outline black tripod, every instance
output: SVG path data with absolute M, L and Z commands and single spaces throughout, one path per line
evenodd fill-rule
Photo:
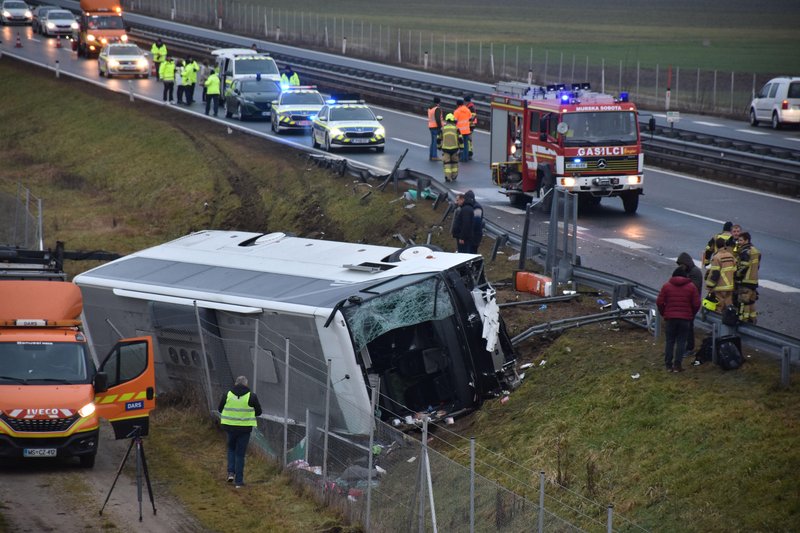
M 117 472 L 113 483 L 99 512 L 101 516 L 105 507 L 118 480 L 131 451 L 135 444 L 136 450 L 136 471 L 137 493 L 139 508 L 139 521 L 142 522 L 142 476 L 146 481 L 148 492 L 154 515 L 157 513 L 156 509 L 143 446 L 143 440 L 139 433 L 139 428 L 137 427 L 131 439 L 130 444 Z

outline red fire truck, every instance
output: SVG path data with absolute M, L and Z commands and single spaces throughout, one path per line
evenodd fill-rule
M 643 158 L 636 106 L 628 101 L 625 92 L 617 98 L 592 91 L 588 83 L 534 87 L 515 82 L 499 84 L 491 102 L 491 133 L 490 156 L 493 182 L 500 186 L 513 204 L 524 205 L 536 196 L 542 199 L 544 210 L 549 211 L 553 195 L 546 193 L 554 187 L 579 194 L 579 206 L 585 207 L 598 204 L 603 197 L 621 197 L 626 214 L 635 214 L 643 188 Z

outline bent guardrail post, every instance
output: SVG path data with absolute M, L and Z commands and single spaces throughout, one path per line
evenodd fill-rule
M 491 255 L 491 261 L 494 262 L 498 253 L 500 248 L 506 245 L 508 241 L 508 235 L 504 233 L 496 238 L 493 247 Z
M 791 348 L 785 345 L 782 349 L 781 372 L 781 384 L 783 388 L 788 388 L 790 383 L 790 366 Z

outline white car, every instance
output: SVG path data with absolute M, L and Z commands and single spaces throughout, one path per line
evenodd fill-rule
M 379 122 L 383 117 L 376 116 L 368 106 L 361 100 L 350 100 L 346 101 L 330 101 L 321 108 L 317 116 L 313 121 L 311 134 L 313 147 L 318 148 L 321 144 L 327 152 L 335 148 L 374 148 L 378 152 L 383 152 L 385 148 L 385 129 Z
M 778 129 L 785 125 L 800 125 L 800 77 L 779 77 L 771 80 L 766 84 L 762 88 L 751 102 L 749 112 L 751 126 L 756 126 L 762 121 L 770 123 L 773 129 Z
M 47 11 L 42 18 L 40 25 L 41 34 L 45 36 L 71 36 L 74 30 L 78 30 L 79 26 L 73 14 L 69 11 L 61 9 Z
M 105 75 L 109 78 L 114 76 L 129 75 L 144 78 L 149 77 L 151 67 L 148 59 L 144 51 L 134 44 L 124 43 L 110 43 L 102 48 L 98 57 L 98 72 L 101 77 Z
M 3 25 L 10 24 L 32 24 L 33 14 L 31 8 L 23 1 L 19 0 L 4 0 L 0 6 L 0 21 Z
M 286 130 L 306 130 L 311 128 L 313 118 L 317 115 L 324 105 L 325 101 L 321 94 L 312 86 L 289 87 L 280 93 L 277 100 L 272 102 L 271 128 L 276 134 Z

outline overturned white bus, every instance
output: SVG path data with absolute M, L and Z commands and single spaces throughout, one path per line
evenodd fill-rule
M 283 418 L 287 402 L 289 420 L 304 421 L 329 405 L 331 429 L 350 434 L 366 434 L 370 424 L 370 375 L 380 376 L 380 410 L 382 419 L 401 419 L 419 412 L 451 417 L 478 407 L 482 399 L 513 389 L 518 383 L 513 350 L 498 311 L 492 287 L 485 281 L 482 256 L 442 252 L 423 245 L 404 249 L 379 246 L 305 239 L 278 233 L 262 234 L 227 231 L 201 231 L 130 255 L 80 274 L 74 280 L 83 292 L 87 335 L 98 352 L 123 336 L 152 335 L 155 341 L 157 388 L 160 393 L 192 382 L 206 387 L 210 398 L 230 386 L 235 375 L 249 376 L 267 414 Z M 284 361 L 293 369 L 288 381 Z M 328 403 L 324 398 L 327 386 L 331 389 Z

